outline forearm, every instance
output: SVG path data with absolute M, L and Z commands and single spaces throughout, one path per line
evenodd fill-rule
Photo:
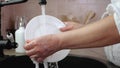
M 62 40 L 61 43 L 60 43 L 63 48 L 81 48 L 96 47 L 100 47 L 109 45 L 114 44 L 120 42 L 120 37 L 118 33 L 117 29 L 114 22 L 113 16 L 110 16 L 108 17 L 103 20 L 98 21 L 94 23 L 87 25 L 79 29 L 74 30 L 65 32 L 57 35 L 61 37 L 58 37 Z

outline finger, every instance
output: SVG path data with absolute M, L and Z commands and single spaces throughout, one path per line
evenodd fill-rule
M 27 40 L 25 43 L 25 45 L 31 42 L 31 40 Z
M 37 62 L 43 62 L 44 58 L 38 57 L 40 58 L 36 59 Z
M 29 57 L 32 58 L 36 59 L 40 57 L 38 54 L 36 54 Z
M 35 47 L 36 45 L 35 41 L 31 41 L 33 42 L 27 43 L 26 44 L 24 47 L 26 50 L 29 50 Z
M 30 58 L 36 60 L 38 62 L 42 62 L 45 57 L 41 57 L 39 54 L 35 54 L 35 55 L 30 56 Z
M 73 26 L 67 26 L 59 29 L 62 31 L 62 32 L 71 30 L 72 28 L 73 30 Z
M 27 52 L 25 53 L 29 56 L 33 56 L 34 58 L 34 55 L 37 55 L 37 53 L 34 47 L 33 49 L 25 51 Z
M 33 40 L 27 40 L 26 43 L 29 43 Z

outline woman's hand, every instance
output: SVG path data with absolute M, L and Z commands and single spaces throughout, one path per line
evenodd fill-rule
M 68 21 L 69 22 L 64 22 L 66 26 L 62 28 L 59 29 L 63 32 L 75 29 L 79 28 L 83 26 L 84 25 L 76 22 Z
M 54 35 L 46 35 L 48 36 L 43 36 L 30 41 L 27 41 L 25 46 L 23 47 L 26 49 L 26 53 L 29 57 L 30 55 L 30 58 L 34 58 L 36 61 L 40 62 L 44 60 L 44 59 L 50 55 L 51 55 L 56 52 L 56 51 L 61 50 L 60 43 L 60 41 L 58 37 Z

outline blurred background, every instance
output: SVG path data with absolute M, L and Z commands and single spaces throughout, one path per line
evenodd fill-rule
M 47 2 L 46 9 L 46 14 L 54 16 L 62 20 L 66 20 L 65 18 L 67 17 L 71 19 L 71 18 L 75 18 L 72 20 L 77 21 L 81 23 L 83 23 L 86 16 L 90 11 L 92 11 L 96 14 L 94 18 L 95 19 L 90 20 L 92 21 L 99 20 L 101 16 L 105 10 L 106 6 L 110 3 L 110 0 L 47 0 L 48 4 Z M 38 5 L 38 0 L 29 0 L 28 2 L 19 4 L 11 5 L 2 7 L 2 28 L 3 32 L 2 33 L 4 36 L 6 29 L 14 29 L 15 27 L 16 18 L 19 16 L 25 16 L 27 20 L 26 24 L 31 18 L 32 18 L 38 15 L 41 15 L 41 8 L 39 4 Z
M 110 0 L 47 0 L 46 10 L 46 14 L 54 16 L 58 18 L 63 21 L 73 21 L 84 24 L 86 20 L 90 15 L 91 14 L 93 14 L 92 18 L 90 18 L 89 22 L 92 22 L 100 19 L 102 15 L 105 11 L 107 6 L 110 2 Z M 6 30 L 14 30 L 16 26 L 15 24 L 17 24 L 16 21 L 17 17 L 21 16 L 25 16 L 26 20 L 26 21 L 25 25 L 26 24 L 30 21 L 29 20 L 36 16 L 41 15 L 41 8 L 38 2 L 38 0 L 29 0 L 28 2 L 20 4 L 6 6 L 2 7 L 1 13 L 3 14 L 1 14 L 2 18 L 1 16 L 2 21 L 1 26 L 2 24 L 2 34 L 5 38 L 6 36 Z M 71 54 L 76 54 L 81 56 L 81 55 L 85 56 L 89 56 L 98 58 L 102 59 L 106 59 L 103 48 L 90 48 L 88 49 L 80 49 L 71 51 Z

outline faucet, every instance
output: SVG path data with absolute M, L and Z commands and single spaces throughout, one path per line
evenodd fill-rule
M 10 0 L 6 1 L 0 2 L 0 7 L 8 5 L 17 4 L 29 1 L 27 0 Z
M 42 5 L 46 5 L 47 3 L 47 1 L 45 0 L 40 0 L 39 4 Z

